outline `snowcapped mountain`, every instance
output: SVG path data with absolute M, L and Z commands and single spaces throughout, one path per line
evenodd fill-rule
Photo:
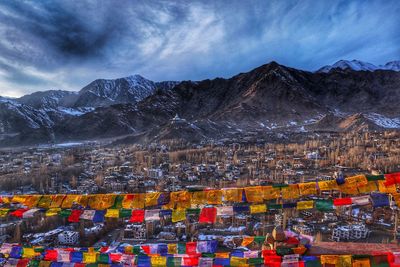
M 73 106 L 76 107 L 96 107 L 124 103 L 132 103 L 136 104 L 145 98 L 151 95 L 158 89 L 170 89 L 175 86 L 179 82 L 154 82 L 139 75 L 134 75 L 128 77 L 116 79 L 99 79 L 92 82 L 86 86 L 79 92 L 76 100 Z
M 383 66 L 381 66 L 383 70 L 384 69 L 387 70 L 400 71 L 400 61 L 392 61 L 387 63 Z
M 138 75 L 112 80 L 101 79 L 93 81 L 78 92 L 56 91 L 39 92 L 16 99 L 0 98 L 0 146 L 57 142 L 126 136 L 135 142 L 147 142 L 175 138 L 198 141 L 204 138 L 222 138 L 242 135 L 250 132 L 309 131 L 352 131 L 392 129 L 400 129 L 400 71 L 374 71 L 380 69 L 396 70 L 400 62 L 391 62 L 376 68 L 371 64 L 359 61 L 342 61 L 335 66 L 346 71 L 337 71 L 333 68 L 318 72 L 309 72 L 287 67 L 274 62 L 263 65 L 248 72 L 239 74 L 227 79 L 221 78 L 200 81 L 166 82 L 153 82 Z M 176 124 L 173 119 L 176 114 L 183 119 Z
M 318 70 L 318 72 L 328 72 L 332 70 L 332 69 L 336 69 L 338 68 L 343 70 L 348 69 L 354 70 L 357 71 L 374 71 L 378 69 L 378 67 L 370 63 L 365 62 L 357 60 L 350 60 L 352 61 L 344 60 L 340 60 L 333 64 L 334 65 L 329 65 L 325 66 Z
M 400 71 L 400 61 L 393 61 L 389 62 L 384 65 L 381 65 L 377 66 L 373 64 L 370 63 L 357 60 L 350 60 L 352 61 L 344 60 L 340 60 L 338 61 L 332 65 L 328 65 L 321 68 L 316 72 L 322 72 L 326 73 L 334 69 L 339 69 L 346 70 L 348 69 L 356 71 L 366 71 L 387 70 Z

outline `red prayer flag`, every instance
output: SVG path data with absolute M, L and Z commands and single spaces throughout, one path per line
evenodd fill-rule
M 108 251 L 109 247 L 108 246 L 104 246 L 100 248 L 100 252 L 102 253 L 106 253 Z
M 386 181 L 384 183 L 385 186 L 389 186 L 391 185 L 400 183 L 400 172 L 396 172 L 398 173 L 385 174 L 384 177 L 385 175 L 385 179 Z
M 132 216 L 131 214 L 130 222 L 135 223 L 142 223 L 144 221 L 144 217 L 145 213 L 144 210 L 132 210 Z
M 283 242 L 289 244 L 294 244 L 296 245 L 300 243 L 299 239 L 298 239 L 294 237 L 290 237 L 285 241 Z
M 58 254 L 57 250 L 53 250 L 49 249 L 45 251 L 45 253 L 44 260 L 49 261 L 57 261 L 58 255 Z
M 87 266 L 83 263 L 76 263 L 75 262 L 74 267 L 84 267 Z
M 277 255 L 275 250 L 262 250 L 262 254 L 263 258 L 270 256 L 275 256 Z
M 68 216 L 68 221 L 71 222 L 79 222 L 80 216 L 83 212 L 83 210 L 81 210 L 75 209 L 77 210 L 72 210 L 72 211 L 69 217 Z
M 10 213 L 10 215 L 20 218 L 24 217 L 23 216 L 23 212 L 24 213 L 29 209 L 18 209 Z
M 16 267 L 24 267 L 28 266 L 30 259 L 19 259 L 17 264 Z
M 186 245 L 186 254 L 196 254 L 197 252 L 196 250 L 197 246 L 197 242 L 187 242 Z
M 215 223 L 216 219 L 217 209 L 214 207 L 208 207 L 202 209 L 199 218 L 199 223 Z
M 183 264 L 181 265 L 186 266 L 198 266 L 199 262 L 199 256 L 186 256 L 188 257 L 183 257 Z
M 352 203 L 352 199 L 350 198 L 338 198 L 333 200 L 333 204 L 336 206 L 351 205 Z
M 121 260 L 122 254 L 116 253 L 111 253 L 109 254 L 111 262 L 115 263 L 116 262 L 120 262 Z
M 148 255 L 150 254 L 150 246 L 148 245 L 142 245 L 141 248 L 147 256 Z

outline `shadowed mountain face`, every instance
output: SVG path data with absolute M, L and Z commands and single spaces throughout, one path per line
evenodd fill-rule
M 67 140 L 90 139 L 128 135 L 131 141 L 154 141 L 174 138 L 195 141 L 211 138 L 218 138 L 247 133 L 251 131 L 343 131 L 380 130 L 390 128 L 400 128 L 400 72 L 389 70 L 357 71 L 350 68 L 333 68 L 327 71 L 308 72 L 290 68 L 272 62 L 246 73 L 242 73 L 228 79 L 217 78 L 212 80 L 173 82 L 153 82 L 137 75 L 114 80 L 97 80 L 91 83 L 78 92 L 54 91 L 39 92 L 16 99 L 0 98 L 0 142 L 5 145 L 51 142 L 59 142 Z M 173 119 L 176 114 L 180 116 Z

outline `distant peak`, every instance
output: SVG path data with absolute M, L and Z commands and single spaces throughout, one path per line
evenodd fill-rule
M 340 60 L 335 63 L 332 65 L 327 65 L 319 69 L 317 72 L 326 72 L 324 73 L 330 72 L 330 71 L 335 69 L 348 70 L 348 69 L 356 71 L 368 71 L 385 70 L 400 71 L 400 61 L 391 61 L 385 64 L 386 65 L 381 65 L 377 66 L 371 63 L 366 62 L 354 59 L 352 60 Z

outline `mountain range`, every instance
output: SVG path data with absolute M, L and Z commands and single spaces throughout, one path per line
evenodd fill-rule
M 263 65 L 248 72 L 239 74 L 227 79 L 221 78 L 198 81 L 177 81 L 154 82 L 137 75 L 116 79 L 100 79 L 92 82 L 77 92 L 54 90 L 38 92 L 18 98 L 0 97 L 0 146 L 25 145 L 104 138 L 124 137 L 123 141 L 132 142 L 150 142 L 162 140 L 177 139 L 196 141 L 245 135 L 249 133 L 331 131 L 354 131 L 396 129 L 400 128 L 400 61 L 395 61 L 379 66 L 355 60 L 349 61 L 342 60 L 330 66 L 326 66 L 315 72 L 305 71 L 287 67 L 274 62 Z

